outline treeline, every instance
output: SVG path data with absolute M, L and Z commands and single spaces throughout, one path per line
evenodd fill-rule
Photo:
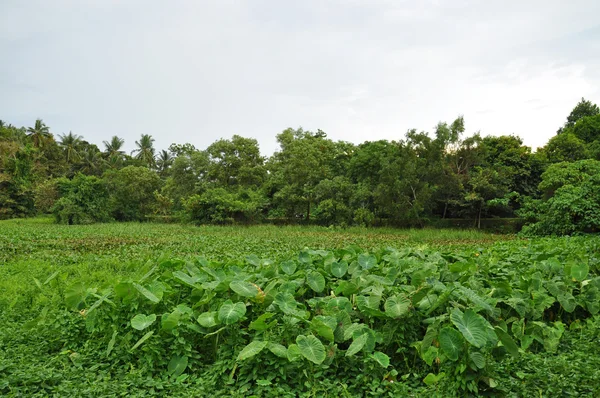
M 32 127 L 17 128 L 0 120 L 0 218 L 31 216 L 37 213 L 54 213 L 57 222 L 69 224 L 116 220 L 120 221 L 145 220 L 158 217 L 202 223 L 258 223 L 268 221 L 318 223 L 324 225 L 361 225 L 424 226 L 443 219 L 472 220 L 472 226 L 480 226 L 481 219 L 521 217 L 529 224 L 528 230 L 533 233 L 556 234 L 597 231 L 600 226 L 600 114 L 597 105 L 582 99 L 568 116 L 565 123 L 544 147 L 534 152 L 517 136 L 465 136 L 464 118 L 460 117 L 450 123 L 439 123 L 431 134 L 411 130 L 399 141 L 368 141 L 358 145 L 329 139 L 323 131 L 285 130 L 277 136 L 280 149 L 270 157 L 261 156 L 257 140 L 234 135 L 231 139 L 220 139 L 203 150 L 188 144 L 175 144 L 158 152 L 150 135 L 142 135 L 130 155 L 123 151 L 124 140 L 116 136 L 99 147 L 72 133 L 54 136 L 40 119 Z

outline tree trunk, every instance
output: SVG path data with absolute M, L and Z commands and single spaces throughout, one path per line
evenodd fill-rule
M 478 220 L 477 225 L 478 223 L 478 229 L 481 229 L 481 218 L 482 208 L 483 206 L 481 202 L 479 209 L 478 216 Z
M 448 202 L 445 202 L 444 210 L 443 213 L 443 217 L 441 218 L 445 219 L 446 217 L 447 212 Z
M 307 209 L 307 216 L 306 221 L 307 219 L 307 224 L 309 224 L 310 220 L 310 213 L 311 203 L 309 199 Z

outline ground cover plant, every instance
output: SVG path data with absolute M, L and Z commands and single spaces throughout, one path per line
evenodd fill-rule
M 211 396 L 418 396 L 434 395 L 575 396 L 598 394 L 600 360 L 597 337 L 600 330 L 599 311 L 598 238 L 585 237 L 526 240 L 468 231 L 331 230 L 323 228 L 257 227 L 243 228 L 124 223 L 66 227 L 38 220 L 1 222 L 0 341 L 0 391 L 3 395 L 112 396 L 130 395 Z

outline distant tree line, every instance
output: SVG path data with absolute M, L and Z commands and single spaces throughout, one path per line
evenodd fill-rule
M 205 149 L 198 149 L 190 144 L 173 144 L 167 149 L 156 151 L 151 135 L 142 135 L 129 155 L 123 151 L 124 140 L 116 136 L 104 142 L 102 149 L 71 132 L 55 136 L 40 118 L 30 127 L 16 127 L 0 120 L 0 218 L 22 217 L 51 212 L 58 222 L 72 224 L 111 221 L 140 221 L 160 217 L 198 223 L 258 223 L 270 221 L 313 223 L 325 225 L 360 225 L 423 226 L 445 219 L 469 219 L 474 227 L 481 226 L 481 219 L 521 217 L 527 222 L 527 231 L 537 234 L 567 234 L 579 232 L 596 232 L 600 227 L 600 112 L 597 105 L 582 99 L 568 116 L 565 123 L 544 147 L 535 152 L 514 135 L 497 136 L 465 135 L 464 118 L 460 117 L 450 123 L 439 123 L 431 133 L 410 130 L 400 141 L 368 141 L 358 145 L 343 141 L 332 141 L 321 129 L 314 132 L 288 128 L 276 136 L 280 147 L 270 158 L 261 155 L 257 140 L 236 135 L 216 141 Z

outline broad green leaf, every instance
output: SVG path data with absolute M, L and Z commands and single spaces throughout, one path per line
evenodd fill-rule
M 87 291 L 83 284 L 80 282 L 71 286 L 66 290 L 65 295 L 65 300 L 67 307 L 73 310 L 78 310 L 80 305 L 87 296 Z
M 215 326 L 219 324 L 219 322 L 217 318 L 217 314 L 216 310 L 211 312 L 205 312 L 199 315 L 198 319 L 197 317 L 197 322 L 202 326 L 206 328 L 210 328 Z
M 446 375 L 444 374 L 446 373 L 442 372 L 437 375 L 430 373 L 423 379 L 423 382 L 427 385 L 431 385 L 436 384 Z
M 142 314 L 137 314 L 131 321 L 131 326 L 135 329 L 140 330 L 140 331 L 145 329 L 151 325 L 156 321 L 156 316 L 155 314 L 147 315 L 149 316 Z
M 237 322 L 245 315 L 246 311 L 246 305 L 242 302 L 238 302 L 234 304 L 231 300 L 228 300 L 223 303 L 219 309 L 218 314 L 218 320 L 226 325 L 230 325 Z
M 173 312 L 168 314 L 164 314 L 161 318 L 161 326 L 162 330 L 169 331 L 173 330 L 174 329 L 178 326 L 180 318 L 181 318 L 181 312 L 174 310 Z
M 172 274 L 174 278 L 175 278 L 189 286 L 193 288 L 196 288 L 196 284 L 199 280 L 200 279 L 196 277 L 192 277 L 188 275 L 182 271 L 176 271 Z
M 335 294 L 340 294 L 340 293 L 346 296 L 350 296 L 358 292 L 359 288 L 357 284 L 351 281 L 344 280 L 340 280 L 338 287 L 335 290 Z
M 482 369 L 485 367 L 486 361 L 486 360 L 482 353 L 474 351 L 469 354 L 469 357 L 478 369 Z
M 130 352 L 134 351 L 136 349 L 147 340 L 154 334 L 154 331 L 150 331 L 143 336 L 142 336 L 130 350 Z
M 249 328 L 253 330 L 262 331 L 266 330 L 273 326 L 278 322 L 274 321 L 267 324 L 266 321 L 275 315 L 276 314 L 267 312 L 259 316 L 256 320 L 252 321 L 249 325 Z
M 367 342 L 369 336 L 368 333 L 363 333 L 363 334 L 354 339 L 353 341 L 348 348 L 346 352 L 345 356 L 349 357 L 354 355 L 364 348 L 364 347 Z
M 322 274 L 318 272 L 314 271 L 312 271 L 307 275 L 306 280 L 307 278 L 307 283 L 312 290 L 318 293 L 322 292 L 324 290 L 325 286 L 325 280 Z
M 367 328 L 368 327 L 364 324 L 353 323 L 344 329 L 344 341 L 354 337 L 355 334 L 357 334 Z
M 324 322 L 324 320 L 316 317 L 311 321 L 311 328 L 318 334 L 323 337 L 332 342 L 334 341 L 334 328 Z
M 571 275 L 575 280 L 580 281 L 584 281 L 587 276 L 589 272 L 589 267 L 587 263 L 581 263 L 579 264 L 575 264 L 571 266 Z
M 304 250 L 300 252 L 299 257 L 299 261 L 304 264 L 307 264 L 312 263 L 312 259 L 310 254 L 308 251 Z
M 248 263 L 249 264 L 253 266 L 259 266 L 260 264 L 260 259 L 256 254 L 252 254 L 248 256 L 247 255 L 246 260 Z
M 188 365 L 188 356 L 183 356 L 173 355 L 168 365 L 168 374 L 175 378 L 180 376 L 184 372 Z
M 280 309 L 284 313 L 289 315 L 294 313 L 297 309 L 298 304 L 293 295 L 290 293 L 285 292 L 285 293 L 280 292 L 276 294 L 274 302 Z
M 409 311 L 411 303 L 409 299 L 404 295 L 400 295 L 398 296 L 392 296 L 387 299 L 384 305 L 386 315 L 387 315 L 391 318 L 399 318 L 405 316 Z
M 512 337 L 508 333 L 498 326 L 495 326 L 494 330 L 498 338 L 502 343 L 505 348 L 508 352 L 508 353 L 514 357 L 519 357 L 519 351 L 518 347 Z
M 484 318 L 469 309 L 463 313 L 458 310 L 453 310 L 450 317 L 452 322 L 462 334 L 467 341 L 476 347 L 481 348 L 487 343 L 487 323 Z
M 381 352 L 378 351 L 371 354 L 371 358 L 373 358 L 378 364 L 384 368 L 388 367 L 390 363 L 390 358 L 385 354 Z
M 375 256 L 371 254 L 372 255 L 364 254 L 360 254 L 358 257 L 358 263 L 362 269 L 367 270 L 368 270 L 372 268 L 376 265 L 377 265 L 377 260 Z
M 348 298 L 344 297 L 335 297 L 328 302 L 327 307 L 329 310 L 335 309 L 343 311 L 351 311 L 352 309 L 352 305 Z
M 561 305 L 566 312 L 571 313 L 575 310 L 577 304 L 576 300 L 572 294 L 568 292 L 561 292 L 557 297 L 558 300 Z
M 453 328 L 449 327 L 445 327 L 440 330 L 438 337 L 440 347 L 444 353 L 450 360 L 455 361 L 458 359 L 459 355 L 463 349 L 463 344 L 464 340 L 460 332 Z
M 306 336 L 302 335 L 298 335 L 296 339 L 296 343 L 302 355 L 307 359 L 312 362 L 316 364 L 321 364 L 326 358 L 326 352 L 324 346 L 319 339 L 314 336 L 310 335 Z
M 346 273 L 348 270 L 348 263 L 344 261 L 339 261 L 341 262 L 333 262 L 331 265 L 331 274 L 338 278 L 342 278 Z
M 280 267 L 285 274 L 290 275 L 294 274 L 296 270 L 296 263 L 292 260 L 288 260 L 283 262 L 280 264 Z
M 229 285 L 232 290 L 239 295 L 245 297 L 256 297 L 259 292 L 257 287 L 253 284 L 249 282 L 243 281 L 232 281 Z
M 133 286 L 144 296 L 149 300 L 154 303 L 156 303 L 160 302 L 160 299 L 154 294 L 150 291 L 144 287 L 137 283 L 133 283 Z
M 296 344 L 290 344 L 287 349 L 287 357 L 290 362 L 293 362 L 302 358 L 303 356 L 301 351 L 298 345 Z
M 284 346 L 280 344 L 271 342 L 269 342 L 267 346 L 267 347 L 272 353 L 281 358 L 287 358 L 288 356 L 288 349 Z
M 256 355 L 262 351 L 266 347 L 268 343 L 267 341 L 253 341 L 241 350 L 238 356 L 237 360 L 243 361 L 252 357 Z

